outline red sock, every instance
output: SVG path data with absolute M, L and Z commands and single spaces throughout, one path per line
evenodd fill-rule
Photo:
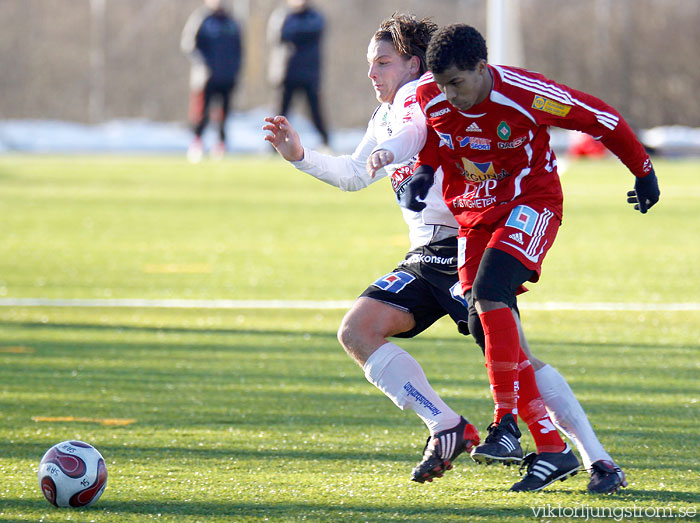
M 535 442 L 538 452 L 562 452 L 566 447 L 548 414 L 536 384 L 535 371 L 521 348 L 519 355 L 519 388 L 517 404 L 522 420 L 527 424 Z
M 485 312 L 479 315 L 485 334 L 485 354 L 487 370 L 495 405 L 494 422 L 499 422 L 503 416 L 509 412 L 517 416 L 518 357 L 520 349 L 518 330 L 512 312 L 508 307 Z

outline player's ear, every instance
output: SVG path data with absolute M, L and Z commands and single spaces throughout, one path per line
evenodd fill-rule
M 421 64 L 420 62 L 420 58 L 417 56 L 413 55 L 409 60 L 409 64 L 410 72 L 413 74 L 418 74 L 420 71 Z

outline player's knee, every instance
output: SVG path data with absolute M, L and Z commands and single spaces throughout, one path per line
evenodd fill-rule
M 497 279 L 477 278 L 474 282 L 472 289 L 472 295 L 475 302 L 487 301 L 498 302 L 502 302 L 508 304 L 512 302 L 515 296 L 513 292 L 507 284 Z
M 365 352 L 366 348 L 376 345 L 374 338 L 381 337 L 376 325 L 369 320 L 365 311 L 361 308 L 355 307 L 346 313 L 342 320 L 337 333 L 338 340 L 345 350 L 352 356 L 360 355 Z
M 472 287 L 472 295 L 475 302 L 482 302 L 487 301 L 504 303 L 513 308 L 516 302 L 515 297 L 519 286 L 532 277 L 534 272 L 517 259 L 509 254 L 494 248 L 488 248 L 484 254 Z
M 344 349 L 349 352 L 352 347 L 355 343 L 356 333 L 352 326 L 352 321 L 351 312 L 348 312 L 343 318 L 337 332 L 337 339 Z
M 346 313 L 337 332 L 338 340 L 348 354 L 360 362 L 364 361 L 380 346 L 386 343 L 388 337 L 411 330 L 414 326 L 413 317 L 387 305 L 367 299 L 361 299 Z

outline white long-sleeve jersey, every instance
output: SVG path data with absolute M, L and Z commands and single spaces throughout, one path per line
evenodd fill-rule
M 355 191 L 363 189 L 382 178 L 390 176 L 397 199 L 404 190 L 413 170 L 417 155 L 425 144 L 427 133 L 425 118 L 416 101 L 417 81 L 412 81 L 401 87 L 397 92 L 392 104 L 384 103 L 378 107 L 370 120 L 364 137 L 352 155 L 330 156 L 305 148 L 302 161 L 291 162 L 296 168 L 344 191 Z M 425 200 L 426 208 L 418 213 L 402 207 L 403 217 L 409 227 L 409 238 L 412 250 L 427 244 L 432 240 L 456 235 L 458 224 L 443 200 L 441 193 L 442 183 L 442 169 L 437 169 L 435 181 Z M 366 171 L 366 162 L 371 153 L 382 148 L 393 153 L 395 162 L 379 170 L 372 179 Z

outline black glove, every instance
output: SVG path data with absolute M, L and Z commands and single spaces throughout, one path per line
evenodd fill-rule
M 413 173 L 404 190 L 399 197 L 399 205 L 415 212 L 421 212 L 427 205 L 420 200 L 424 200 L 434 181 L 434 170 L 430 167 L 426 165 L 421 165 Z
M 660 192 L 657 179 L 653 167 L 651 172 L 644 177 L 636 177 L 635 182 L 635 190 L 627 192 L 627 202 L 634 205 L 634 209 L 640 211 L 643 215 L 659 200 Z

